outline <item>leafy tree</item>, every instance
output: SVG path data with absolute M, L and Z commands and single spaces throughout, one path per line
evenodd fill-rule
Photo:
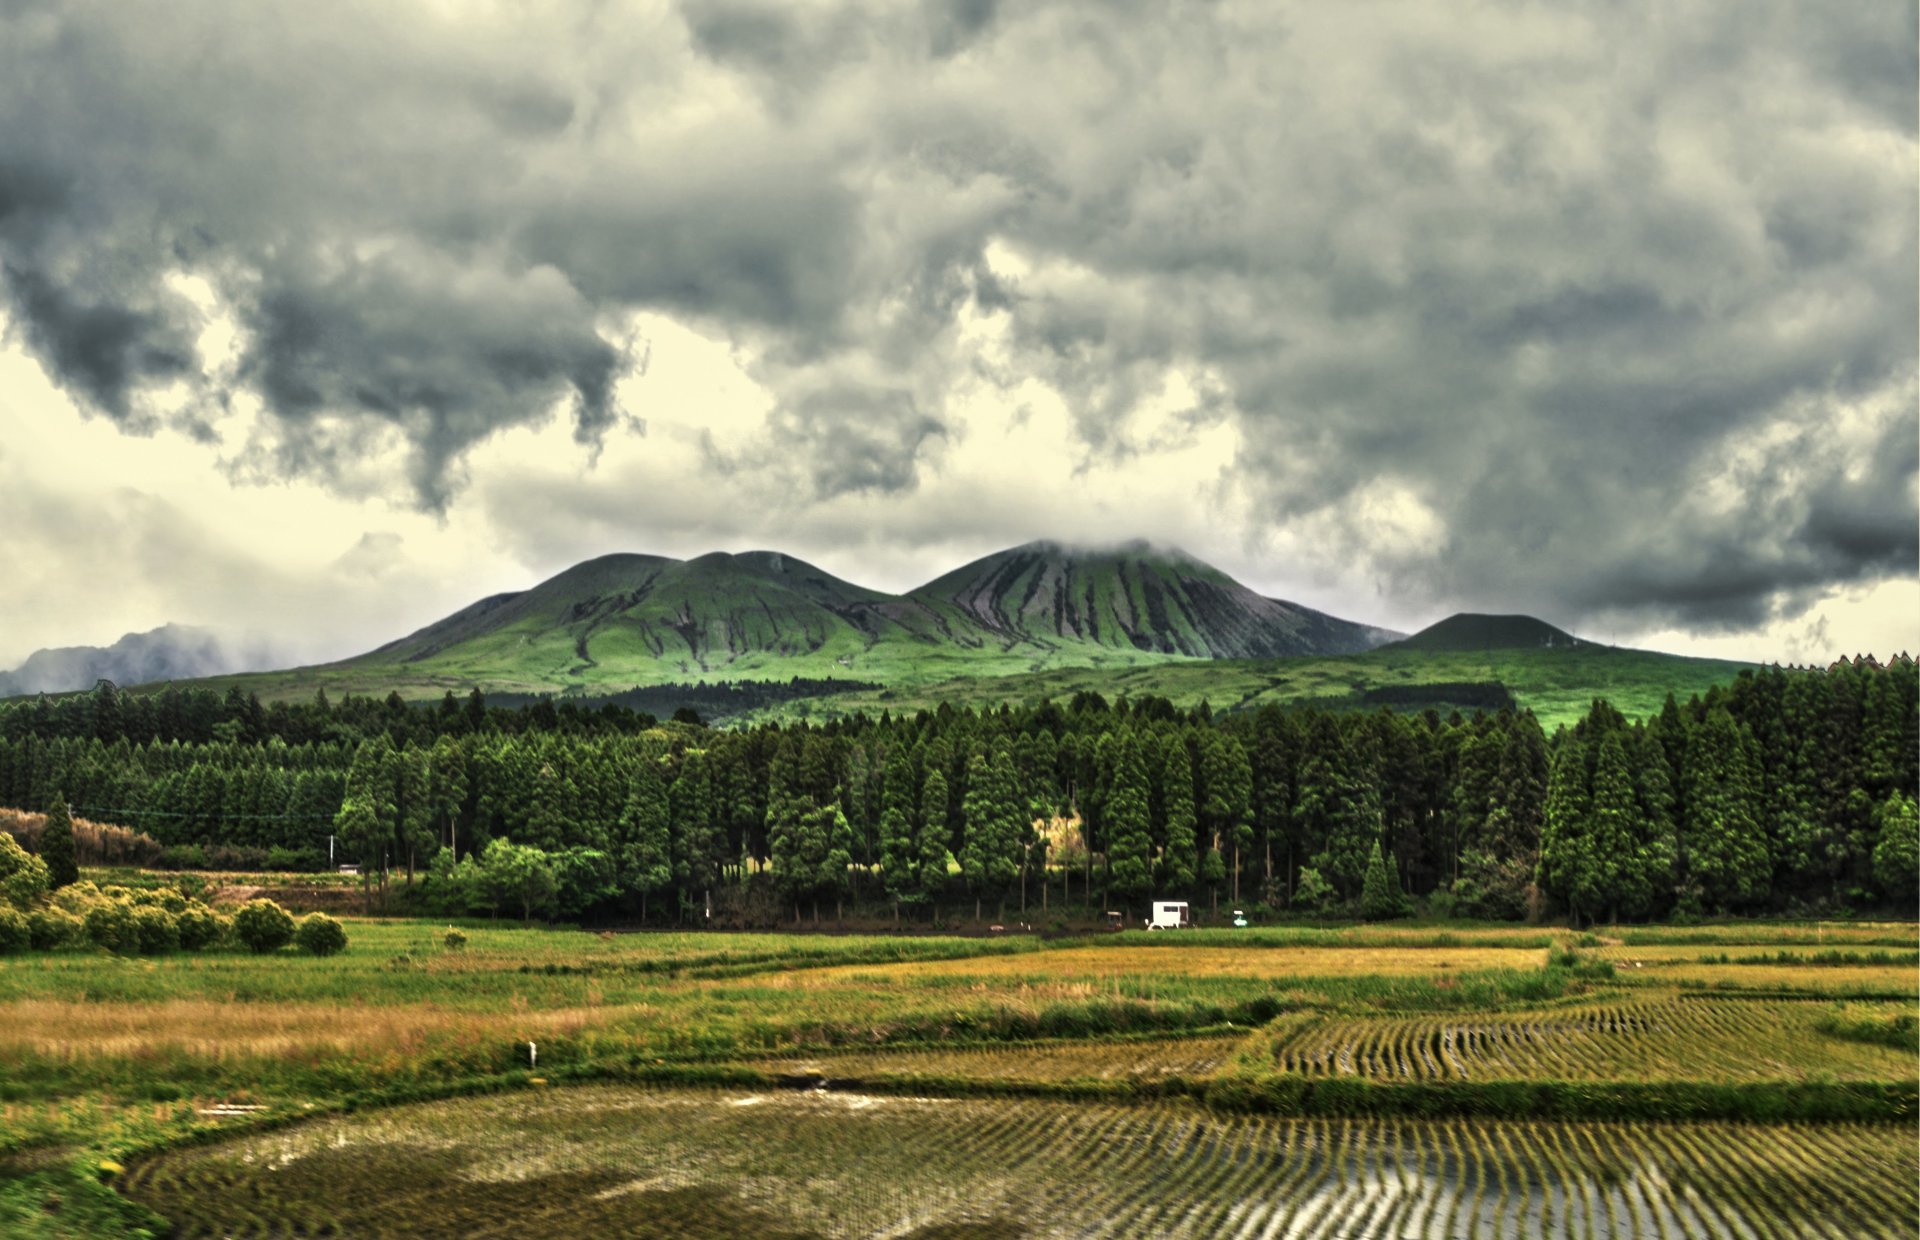
M 1337 893 L 1331 884 L 1326 881 L 1316 867 L 1302 867 L 1293 894 L 1293 904 L 1310 909 L 1317 914 L 1323 914 L 1337 898 Z
M 258 898 L 247 903 L 233 915 L 233 928 L 236 937 L 254 953 L 264 954 L 276 951 L 294 938 L 295 924 L 290 914 L 273 900 Z
M 488 844 L 480 859 L 481 875 L 490 900 L 496 906 L 519 906 L 524 924 L 530 924 L 534 912 L 543 912 L 552 905 L 557 893 L 557 880 L 551 861 L 543 850 L 497 838 Z
M 1876 807 L 1874 817 L 1877 830 L 1877 838 L 1872 857 L 1875 877 L 1885 895 L 1910 908 L 1916 900 L 1916 888 L 1920 883 L 1920 823 L 1914 798 L 1895 791 Z
M 572 847 L 548 853 L 554 879 L 555 890 L 551 908 L 556 915 L 565 918 L 577 918 L 596 908 L 617 901 L 625 890 L 618 881 L 617 864 L 611 854 L 597 848 Z
M 50 803 L 39 840 L 39 857 L 46 867 L 49 889 L 55 890 L 79 881 L 79 876 L 72 822 L 64 794 L 56 794 Z

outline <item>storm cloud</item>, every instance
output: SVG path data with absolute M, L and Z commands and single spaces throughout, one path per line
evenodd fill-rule
M 962 393 L 1000 392 L 1009 425 L 1036 388 L 1064 402 L 1084 468 L 1150 470 L 1210 428 L 1230 427 L 1236 446 L 1223 476 L 1194 479 L 1196 503 L 1236 502 L 1229 539 L 1354 587 L 1432 603 L 1726 631 L 1800 613 L 1827 590 L 1915 573 L 1920 541 L 1915 8 L 1899 3 L 1550 4 L 809 4 L 731 0 L 523 7 L 179 3 L 149 10 L 81 0 L 0 7 L 0 270 L 16 335 L 84 407 L 136 433 L 258 406 L 229 464 L 244 479 L 311 478 L 352 490 L 369 454 L 401 451 L 407 502 L 440 513 L 459 503 L 476 446 L 566 411 L 583 459 L 649 419 L 617 394 L 639 365 L 630 316 L 657 313 L 727 341 L 773 402 L 761 425 L 714 431 L 701 457 L 716 476 L 754 477 L 796 509 L 853 494 L 909 506 L 961 439 L 998 433 L 955 409 Z M 231 356 L 210 356 L 202 333 L 221 316 L 235 327 Z

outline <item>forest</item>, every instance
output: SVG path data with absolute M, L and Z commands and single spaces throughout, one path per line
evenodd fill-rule
M 1343 713 L 1271 707 L 1229 714 L 1081 692 L 1069 701 L 718 730 L 687 711 L 665 722 L 613 703 L 591 711 L 545 701 L 510 711 L 476 693 L 416 709 L 396 697 L 282 704 L 185 688 L 132 696 L 103 681 L 91 694 L 0 704 L 0 804 L 36 810 L 62 798 L 75 815 L 150 835 L 172 866 L 312 868 L 354 862 L 370 885 L 404 884 L 446 912 L 496 910 L 596 921 L 700 921 L 749 897 L 799 918 L 856 904 L 920 922 L 963 915 L 1034 918 L 1057 903 L 1132 908 L 1148 897 L 1190 897 L 1204 913 L 1224 900 L 1302 913 L 1391 916 L 1418 904 L 1431 915 L 1636 920 L 1727 914 L 1823 915 L 1873 909 L 1912 910 L 1916 881 L 1916 671 L 1905 656 L 1885 666 L 1862 659 L 1824 669 L 1761 669 L 1636 722 L 1599 699 L 1576 725 L 1547 735 L 1528 711 Z

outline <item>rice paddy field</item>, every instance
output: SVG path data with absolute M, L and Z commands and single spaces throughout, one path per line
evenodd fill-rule
M 605 933 L 464 923 L 465 947 L 447 947 L 444 923 L 350 918 L 348 951 L 332 958 L 224 953 L 133 959 L 80 951 L 0 957 L 0 1235 L 676 1235 L 757 1237 L 1911 1235 L 1918 1229 L 1916 927 L 1896 923 L 1601 927 L 1589 933 L 1495 925 L 1308 926 L 1087 938 Z

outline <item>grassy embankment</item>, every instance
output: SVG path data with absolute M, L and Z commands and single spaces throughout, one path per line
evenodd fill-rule
M 330 959 L 221 953 L 137 959 L 73 951 L 0 960 L 0 1232 L 10 1235 L 114 1234 L 138 1223 L 138 1209 L 101 1187 L 99 1166 L 139 1150 L 338 1108 L 571 1080 L 762 1085 L 815 1078 L 855 1082 L 871 1094 L 1015 1095 L 1113 1101 L 1186 1096 L 1221 1109 L 1316 1115 L 1912 1119 L 1915 1089 L 1914 1047 L 1899 1042 L 1899 1016 L 1911 1012 L 1913 926 L 1709 927 L 1682 931 L 1601 933 L 1588 938 L 1513 926 L 1294 927 L 1063 940 L 697 934 L 605 935 L 473 925 L 464 949 L 443 946 L 444 923 L 352 918 L 348 953 Z

